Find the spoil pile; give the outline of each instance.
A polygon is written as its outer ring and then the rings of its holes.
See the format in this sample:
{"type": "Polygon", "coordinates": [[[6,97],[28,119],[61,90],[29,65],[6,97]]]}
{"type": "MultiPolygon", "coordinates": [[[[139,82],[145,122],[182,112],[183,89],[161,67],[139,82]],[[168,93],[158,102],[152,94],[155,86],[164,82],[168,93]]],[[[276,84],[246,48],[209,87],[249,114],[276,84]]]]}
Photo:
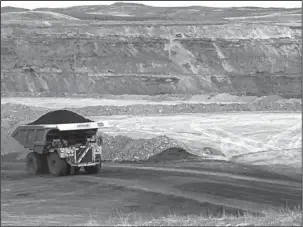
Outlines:
{"type": "Polygon", "coordinates": [[[125,161],[154,161],[181,160],[191,158],[197,157],[187,152],[191,150],[187,146],[179,141],[173,139],[166,136],[159,136],[152,138],[136,139],[127,137],[126,135],[121,135],[113,136],[100,132],[99,131],[98,136],[102,136],[103,140],[103,160],[108,161],[122,162],[125,161]]]}
{"type": "Polygon", "coordinates": [[[185,150],[177,147],[171,147],[173,148],[169,148],[149,158],[147,161],[151,162],[155,162],[174,161],[178,161],[192,159],[197,159],[197,156],[193,155],[194,154],[189,153],[185,150]]]}
{"type": "Polygon", "coordinates": [[[28,124],[29,125],[48,124],[62,124],[77,123],[81,123],[92,122],[91,120],[87,119],[80,115],[71,111],[67,110],[57,110],[55,111],[54,111],[47,113],[39,118],[35,121],[28,124]]]}

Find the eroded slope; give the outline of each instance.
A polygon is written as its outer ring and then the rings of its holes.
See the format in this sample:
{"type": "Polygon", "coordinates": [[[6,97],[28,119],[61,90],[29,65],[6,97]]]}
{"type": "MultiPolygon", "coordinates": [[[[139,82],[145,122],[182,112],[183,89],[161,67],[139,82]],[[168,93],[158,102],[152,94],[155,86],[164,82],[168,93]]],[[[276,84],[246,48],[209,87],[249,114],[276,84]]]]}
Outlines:
{"type": "MultiPolygon", "coordinates": [[[[63,20],[63,16],[50,19],[45,15],[54,17],[64,12],[60,10],[54,14],[40,11],[25,12],[29,19],[20,21],[20,13],[6,13],[2,16],[1,33],[1,87],[2,93],[11,95],[16,92],[25,92],[53,94],[72,93],[88,94],[92,93],[107,94],[143,94],[153,95],[166,93],[195,94],[214,92],[219,92],[260,96],[265,95],[276,94],[287,98],[301,96],[301,28],[294,26],[279,25],[272,23],[280,15],[284,15],[285,23],[293,21],[291,15],[299,14],[294,8],[292,11],[255,9],[239,10],[232,19],[230,14],[234,9],[227,10],[223,12],[210,9],[214,14],[218,13],[228,18],[212,24],[181,21],[180,19],[160,21],[142,21],[129,23],[89,20],[82,18],[75,20],[63,20]],[[32,19],[37,13],[46,17],[42,21],[32,19]],[[263,18],[271,18],[271,23],[257,23],[263,18]]],[[[94,7],[87,8],[83,7],[85,14],[92,13],[101,9],[94,7]]],[[[80,12],[80,8],[65,9],[66,15],[71,15],[70,10],[80,12]]],[[[186,12],[193,9],[175,9],[173,16],[178,12],[186,12]]],[[[111,6],[109,13],[120,7],[120,4],[111,6]]],[[[133,11],[135,6],[129,6],[133,11]]]]}

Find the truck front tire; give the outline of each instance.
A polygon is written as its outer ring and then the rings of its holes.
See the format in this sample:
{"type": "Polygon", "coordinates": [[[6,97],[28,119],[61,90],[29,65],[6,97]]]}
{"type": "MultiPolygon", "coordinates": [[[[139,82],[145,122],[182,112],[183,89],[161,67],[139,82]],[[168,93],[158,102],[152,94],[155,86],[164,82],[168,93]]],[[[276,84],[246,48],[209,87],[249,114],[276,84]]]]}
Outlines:
{"type": "Polygon", "coordinates": [[[27,172],[31,175],[37,175],[43,173],[43,164],[42,159],[38,153],[34,152],[30,152],[26,157],[26,166],[27,172]]]}
{"type": "Polygon", "coordinates": [[[61,159],[57,153],[58,152],[51,152],[47,157],[48,168],[51,175],[56,176],[65,176],[68,174],[69,168],[68,164],[65,159],[61,159]]]}

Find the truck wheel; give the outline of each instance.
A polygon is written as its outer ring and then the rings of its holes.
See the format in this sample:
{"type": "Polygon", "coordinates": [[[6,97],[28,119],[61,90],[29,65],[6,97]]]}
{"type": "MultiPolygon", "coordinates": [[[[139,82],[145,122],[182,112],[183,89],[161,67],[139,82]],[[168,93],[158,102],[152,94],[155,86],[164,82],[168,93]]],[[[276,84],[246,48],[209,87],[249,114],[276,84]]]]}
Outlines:
{"type": "Polygon", "coordinates": [[[27,154],[26,159],[26,166],[27,172],[31,175],[36,175],[41,173],[42,171],[42,161],[38,153],[35,152],[31,152],[27,154]]]}
{"type": "Polygon", "coordinates": [[[84,169],[88,174],[98,174],[100,172],[101,168],[101,163],[98,164],[94,166],[85,166],[84,169]]]}
{"type": "Polygon", "coordinates": [[[47,157],[48,168],[51,175],[56,176],[64,176],[68,174],[68,169],[69,171],[68,165],[66,161],[66,160],[60,158],[57,152],[51,152],[47,157]]]}

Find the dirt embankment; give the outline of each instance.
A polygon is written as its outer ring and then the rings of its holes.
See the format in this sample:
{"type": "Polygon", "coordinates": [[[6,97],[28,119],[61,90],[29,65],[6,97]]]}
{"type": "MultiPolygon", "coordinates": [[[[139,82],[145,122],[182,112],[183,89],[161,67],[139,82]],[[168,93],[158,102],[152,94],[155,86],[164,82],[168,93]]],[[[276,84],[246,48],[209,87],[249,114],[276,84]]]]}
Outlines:
{"type": "Polygon", "coordinates": [[[275,94],[288,98],[293,97],[299,98],[301,94],[301,30],[296,28],[259,24],[234,23],[221,25],[127,25],[83,26],[69,27],[67,22],[59,26],[47,25],[43,28],[35,26],[20,26],[16,27],[2,24],[1,31],[1,89],[2,93],[10,94],[15,92],[54,93],[58,95],[64,93],[77,93],[84,94],[88,93],[111,94],[143,94],[153,95],[166,93],[193,94],[212,92],[220,92],[261,96],[275,94]]]}

